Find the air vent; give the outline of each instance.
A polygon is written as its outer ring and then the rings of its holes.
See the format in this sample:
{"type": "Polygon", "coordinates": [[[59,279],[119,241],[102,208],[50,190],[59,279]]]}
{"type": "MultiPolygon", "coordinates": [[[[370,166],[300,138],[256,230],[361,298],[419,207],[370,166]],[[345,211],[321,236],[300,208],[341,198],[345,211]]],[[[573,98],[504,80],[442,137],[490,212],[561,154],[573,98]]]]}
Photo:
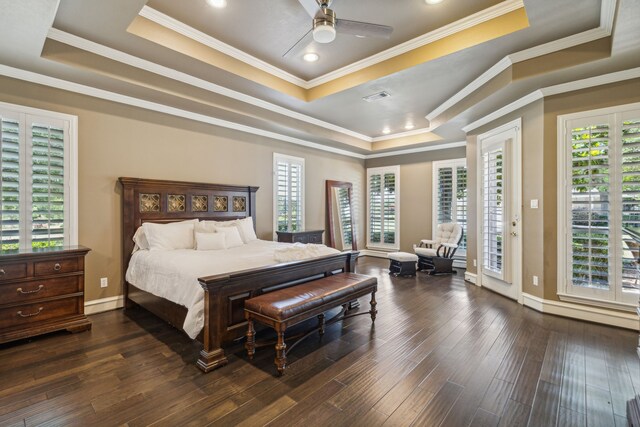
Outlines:
{"type": "Polygon", "coordinates": [[[363,97],[362,99],[367,102],[371,102],[390,97],[391,95],[387,92],[385,91],[381,91],[383,92],[380,92],[363,97]]]}

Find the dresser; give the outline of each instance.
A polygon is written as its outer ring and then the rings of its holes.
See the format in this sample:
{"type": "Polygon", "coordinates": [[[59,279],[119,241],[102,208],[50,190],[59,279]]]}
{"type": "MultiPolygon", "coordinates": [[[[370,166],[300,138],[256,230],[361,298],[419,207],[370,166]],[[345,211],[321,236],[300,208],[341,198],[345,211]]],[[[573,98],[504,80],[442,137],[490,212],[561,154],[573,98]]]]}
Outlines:
{"type": "Polygon", "coordinates": [[[307,231],[296,231],[292,232],[286,231],[277,231],[278,242],[293,243],[307,243],[322,244],[322,236],[325,230],[309,230],[307,231]]]}
{"type": "Polygon", "coordinates": [[[77,332],[91,329],[91,324],[84,314],[84,259],[90,249],[80,246],[69,247],[11,251],[0,251],[0,343],[16,340],[59,330],[77,332]]]}

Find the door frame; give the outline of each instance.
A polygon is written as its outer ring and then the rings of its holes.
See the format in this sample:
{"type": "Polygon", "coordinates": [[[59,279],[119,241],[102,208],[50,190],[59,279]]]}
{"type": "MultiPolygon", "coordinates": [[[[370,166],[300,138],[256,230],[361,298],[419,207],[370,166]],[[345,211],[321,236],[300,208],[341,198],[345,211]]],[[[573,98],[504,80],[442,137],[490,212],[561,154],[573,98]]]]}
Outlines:
{"type": "Polygon", "coordinates": [[[512,246],[513,251],[512,264],[512,285],[515,286],[518,303],[523,304],[523,279],[522,274],[523,254],[522,213],[522,117],[514,120],[477,136],[477,154],[476,163],[477,167],[476,192],[476,201],[477,217],[476,221],[477,231],[477,285],[482,287],[483,243],[483,225],[484,221],[482,191],[483,177],[482,146],[483,141],[503,133],[510,133],[513,142],[509,149],[513,151],[511,156],[515,163],[510,167],[513,172],[510,177],[509,187],[514,189],[511,204],[514,211],[512,213],[520,218],[517,228],[520,237],[512,246]]]}

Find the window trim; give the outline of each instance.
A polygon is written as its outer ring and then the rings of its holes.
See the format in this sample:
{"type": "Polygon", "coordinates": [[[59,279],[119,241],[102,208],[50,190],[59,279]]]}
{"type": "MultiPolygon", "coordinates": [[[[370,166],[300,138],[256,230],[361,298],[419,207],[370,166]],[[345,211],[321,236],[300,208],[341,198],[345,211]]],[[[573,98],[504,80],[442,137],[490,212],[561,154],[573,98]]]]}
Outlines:
{"type": "MultiPolygon", "coordinates": [[[[457,158],[432,162],[432,195],[431,199],[432,205],[432,238],[437,235],[438,219],[438,185],[439,169],[449,167],[453,168],[456,173],[453,174],[457,188],[457,168],[463,166],[467,171],[467,214],[468,212],[469,203],[468,190],[468,175],[467,158],[457,158]]],[[[460,249],[456,251],[456,258],[466,259],[467,249],[460,249]]],[[[457,198],[455,211],[457,216],[457,198]]],[[[467,217],[466,228],[468,228],[468,219],[467,217]]],[[[465,235],[468,230],[464,230],[465,235]]]]}
{"type": "MultiPolygon", "coordinates": [[[[78,245],[78,141],[78,116],[41,109],[9,103],[0,102],[0,109],[9,111],[15,114],[20,115],[35,116],[55,120],[65,121],[69,123],[68,136],[69,146],[67,152],[69,156],[65,156],[65,167],[68,167],[68,182],[65,184],[68,189],[68,218],[69,230],[68,245],[73,246],[78,245]]],[[[21,200],[21,210],[23,207],[23,203],[26,204],[26,200],[21,200]]],[[[25,156],[21,156],[21,166],[27,166],[22,164],[25,156]]],[[[31,220],[29,216],[28,220],[29,230],[31,220]]],[[[27,229],[25,224],[25,230],[20,233],[26,232],[27,229]]],[[[30,209],[32,207],[25,206],[24,207],[30,209]]],[[[26,150],[26,144],[24,146],[26,150]]]]}
{"type": "MultiPolygon", "coordinates": [[[[634,103],[561,115],[557,116],[557,202],[557,254],[565,254],[568,241],[569,231],[567,219],[567,209],[570,203],[567,196],[567,176],[570,170],[567,164],[571,151],[567,142],[568,131],[567,126],[570,121],[579,120],[587,120],[601,116],[620,114],[622,115],[627,112],[640,109],[640,103],[634,103]]],[[[617,309],[627,311],[635,311],[638,304],[623,301],[617,297],[622,291],[618,283],[614,283],[614,289],[609,289],[608,293],[613,295],[615,299],[602,299],[603,291],[595,292],[598,290],[583,289],[581,293],[571,292],[567,258],[559,255],[557,267],[557,294],[560,300],[600,307],[617,309]]],[[[614,122],[611,128],[612,139],[616,145],[620,142],[618,123],[614,122]]],[[[613,151],[617,153],[617,147],[613,151]]],[[[615,158],[612,162],[618,162],[615,158]]],[[[616,201],[618,196],[614,195],[616,201]]]]}
{"type": "Polygon", "coordinates": [[[387,251],[397,251],[400,247],[400,216],[401,212],[400,199],[401,195],[400,186],[400,168],[399,164],[394,166],[390,166],[367,168],[366,181],[366,209],[367,214],[366,219],[366,245],[367,249],[387,251]],[[395,174],[395,208],[396,225],[395,230],[395,244],[375,243],[371,243],[370,238],[370,179],[371,175],[379,174],[382,175],[391,172],[395,174]]]}
{"type": "Polygon", "coordinates": [[[273,237],[274,241],[277,240],[277,235],[278,227],[277,220],[278,216],[277,207],[277,193],[278,189],[277,170],[277,164],[278,160],[284,160],[290,163],[296,163],[302,165],[301,184],[301,190],[300,194],[301,202],[301,229],[305,230],[305,214],[306,216],[305,202],[306,170],[304,158],[292,156],[274,152],[273,157],[272,171],[273,187],[272,201],[273,205],[273,237]]]}

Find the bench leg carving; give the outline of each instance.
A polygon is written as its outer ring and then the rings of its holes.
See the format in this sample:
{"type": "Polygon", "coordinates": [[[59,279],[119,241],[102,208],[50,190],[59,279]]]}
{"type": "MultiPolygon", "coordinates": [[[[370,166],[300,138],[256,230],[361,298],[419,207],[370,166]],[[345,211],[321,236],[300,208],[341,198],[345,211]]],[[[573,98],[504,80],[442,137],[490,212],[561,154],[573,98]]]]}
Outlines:
{"type": "Polygon", "coordinates": [[[282,331],[278,327],[277,334],[277,343],[275,347],[276,352],[275,363],[279,375],[283,374],[286,367],[286,345],[284,339],[284,328],[282,331]]]}
{"type": "Polygon", "coordinates": [[[324,313],[317,315],[319,323],[318,329],[319,331],[319,335],[322,336],[325,334],[325,317],[324,313]]]}
{"type": "Polygon", "coordinates": [[[245,346],[249,360],[253,360],[255,352],[255,336],[254,321],[250,318],[247,323],[248,323],[248,327],[246,335],[246,341],[245,346]]]}
{"type": "Polygon", "coordinates": [[[370,312],[371,316],[372,322],[375,322],[377,314],[377,308],[376,310],[377,303],[375,297],[375,292],[373,292],[372,291],[370,304],[371,308],[370,312]]]}

